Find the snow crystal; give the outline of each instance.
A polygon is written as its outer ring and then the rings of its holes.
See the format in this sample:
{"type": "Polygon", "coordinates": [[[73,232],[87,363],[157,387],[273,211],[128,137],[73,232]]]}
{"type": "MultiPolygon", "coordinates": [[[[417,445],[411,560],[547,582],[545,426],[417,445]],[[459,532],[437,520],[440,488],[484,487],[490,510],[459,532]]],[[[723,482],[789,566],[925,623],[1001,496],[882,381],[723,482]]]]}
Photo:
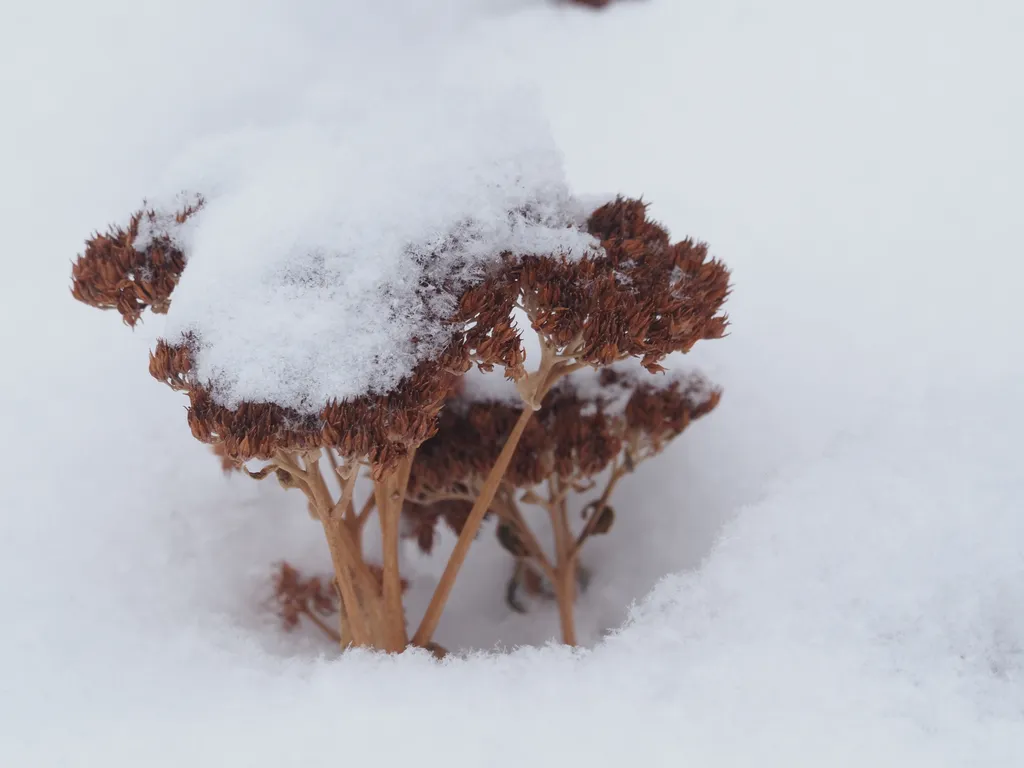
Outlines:
{"type": "Polygon", "coordinates": [[[191,249],[191,238],[198,220],[195,214],[182,223],[178,221],[177,214],[187,209],[199,207],[202,201],[201,197],[194,193],[180,192],[155,204],[145,201],[143,207],[144,215],[139,219],[138,231],[132,243],[132,248],[143,253],[157,238],[165,238],[186,255],[191,249]]]}
{"type": "Polygon", "coordinates": [[[403,90],[362,113],[321,116],[221,137],[197,148],[179,164],[174,177],[200,190],[208,200],[192,232],[188,265],[174,295],[166,333],[170,341],[189,331],[199,339],[195,374],[211,383],[219,402],[232,408],[242,401],[271,402],[314,413],[331,400],[389,391],[419,363],[439,351],[447,336],[439,319],[453,312],[460,291],[503,253],[584,255],[599,246],[579,228],[586,211],[568,192],[559,155],[529,91],[510,86],[481,89],[460,83],[403,90]]]}

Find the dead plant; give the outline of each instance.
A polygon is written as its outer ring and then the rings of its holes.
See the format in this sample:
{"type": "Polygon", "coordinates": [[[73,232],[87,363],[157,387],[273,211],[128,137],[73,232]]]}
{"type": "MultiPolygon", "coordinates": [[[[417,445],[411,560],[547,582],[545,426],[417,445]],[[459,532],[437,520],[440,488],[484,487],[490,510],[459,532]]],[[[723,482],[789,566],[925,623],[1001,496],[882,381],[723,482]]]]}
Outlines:
{"type": "MultiPolygon", "coordinates": [[[[676,375],[649,380],[643,371],[621,364],[593,373],[584,371],[569,375],[553,387],[519,443],[490,508],[500,518],[496,530],[499,543],[517,562],[505,599],[515,611],[523,609],[515,597],[520,589],[530,594],[543,594],[549,584],[558,603],[564,642],[576,644],[573,608],[577,586],[585,586],[589,574],[579,564],[581,550],[590,537],[610,532],[616,516],[610,499],[618,483],[642,462],[658,454],[694,420],[710,412],[719,402],[720,392],[699,375],[676,375]],[[541,506],[547,513],[554,539],[554,558],[549,557],[521,511],[521,504],[541,506]],[[585,494],[598,488],[598,478],[604,476],[603,487],[582,507],[583,526],[574,534],[568,516],[569,493],[585,494]]],[[[474,401],[461,395],[452,398],[440,419],[438,433],[421,446],[413,466],[405,512],[423,550],[429,552],[435,526],[442,519],[457,533],[464,529],[466,508],[478,498],[497,445],[502,445],[525,405],[508,401],[474,401]],[[454,508],[460,514],[453,522],[447,517],[454,508]]]]}
{"type": "MultiPolygon", "coordinates": [[[[469,547],[489,509],[509,518],[513,502],[501,489],[551,480],[550,510],[560,543],[556,562],[550,564],[565,604],[570,606],[576,549],[568,539],[564,499],[577,471],[595,472],[618,454],[601,429],[572,421],[570,404],[551,407],[552,416],[532,423],[533,412],[566,396],[558,383],[572,372],[635,357],[652,373],[667,354],[687,351],[697,340],[722,336],[727,323],[720,310],[728,292],[728,272],[720,262],[709,259],[706,246],[687,240],[672,245],[665,229],[647,219],[645,203],[620,198],[593,211],[586,228],[602,247],[584,256],[500,254],[474,284],[460,287],[457,308],[446,316],[432,316],[439,291],[450,291],[461,264],[451,263],[451,277],[438,276],[435,262],[445,264],[446,246],[423,261],[417,299],[447,340],[438,353],[420,363],[398,385],[386,393],[332,400],[317,413],[301,413],[273,402],[243,402],[230,408],[221,403],[215,383],[199,379],[195,363],[205,341],[195,332],[159,342],[150,357],[150,374],[188,397],[188,423],[195,438],[214,446],[224,466],[301,491],[326,535],[345,619],[338,633],[342,643],[398,652],[408,646],[399,569],[400,516],[414,466],[423,466],[413,486],[418,494],[431,487],[426,457],[417,462],[418,449],[436,433],[445,402],[472,364],[487,372],[499,365],[514,383],[522,404],[492,408],[479,420],[472,493],[459,498],[461,507],[437,513],[460,528],[455,548],[411,643],[427,648],[469,547]],[[362,552],[362,526],[375,506],[382,531],[382,579],[376,579],[362,552]],[[522,340],[513,318],[515,308],[524,310],[541,341],[541,357],[533,371],[526,371],[522,340]],[[551,467],[530,462],[553,428],[557,442],[572,433],[573,448],[544,454],[551,467]],[[353,499],[357,478],[365,470],[373,484],[372,500],[357,513],[353,499]]],[[[118,309],[127,324],[134,325],[146,307],[165,313],[188,256],[172,230],[201,218],[205,203],[198,201],[168,215],[148,208],[131,217],[129,225],[92,238],[72,269],[74,298],[93,306],[118,309]]],[[[454,454],[429,461],[456,461],[454,454]]]]}

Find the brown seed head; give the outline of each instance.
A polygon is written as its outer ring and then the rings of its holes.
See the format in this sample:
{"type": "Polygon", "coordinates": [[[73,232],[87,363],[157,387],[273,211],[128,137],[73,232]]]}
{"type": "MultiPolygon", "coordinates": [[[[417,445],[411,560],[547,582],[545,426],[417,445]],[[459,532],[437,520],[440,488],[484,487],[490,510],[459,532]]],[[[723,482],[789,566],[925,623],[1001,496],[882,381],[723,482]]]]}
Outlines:
{"type": "MultiPolygon", "coordinates": [[[[711,411],[718,404],[721,392],[700,375],[651,376],[626,363],[600,370],[572,373],[554,387],[528,425],[502,481],[506,490],[531,488],[555,475],[568,484],[580,483],[604,471],[613,461],[636,462],[657,454],[693,421],[711,411]]],[[[474,401],[463,393],[454,394],[439,419],[438,433],[419,447],[413,465],[404,513],[422,549],[429,552],[433,544],[433,527],[449,513],[449,506],[467,512],[524,406],[513,400],[474,401]]],[[[449,522],[454,531],[461,528],[449,522]]]]}
{"type": "MultiPolygon", "coordinates": [[[[113,226],[104,234],[96,234],[86,242],[85,252],[74,262],[72,269],[72,294],[78,301],[103,309],[117,309],[127,325],[134,326],[148,307],[155,313],[166,313],[172,293],[185,266],[185,256],[166,233],[153,235],[142,250],[136,250],[135,244],[143,225],[155,226],[164,214],[151,208],[143,208],[131,216],[127,228],[113,226]]],[[[203,207],[203,198],[196,198],[195,202],[186,205],[174,214],[173,219],[180,226],[203,207]]]]}
{"type": "MultiPolygon", "coordinates": [[[[173,343],[160,341],[150,357],[150,374],[189,397],[188,422],[195,438],[219,446],[223,460],[237,463],[253,458],[271,460],[277,452],[302,452],[330,446],[347,460],[368,461],[378,477],[438,430],[438,415],[461,375],[474,363],[485,370],[501,365],[510,379],[525,373],[522,340],[511,316],[517,303],[525,306],[534,327],[547,342],[579,361],[602,367],[626,357],[637,357],[652,372],[671,351],[687,351],[697,339],[722,336],[727,320],[718,313],[728,292],[728,272],[719,262],[708,259],[706,246],[688,240],[672,245],[665,230],[647,219],[643,202],[621,198],[594,211],[587,230],[602,242],[603,251],[574,261],[562,256],[521,256],[505,253],[491,270],[466,287],[459,276],[465,265],[452,264],[439,274],[442,253],[422,260],[417,298],[426,310],[445,305],[440,294],[461,296],[452,314],[434,318],[449,340],[440,353],[422,362],[390,392],[330,402],[317,413],[301,413],[273,402],[244,402],[232,408],[223,405],[215,382],[198,380],[194,363],[204,341],[196,334],[187,334],[173,343]]],[[[145,210],[133,216],[128,228],[94,238],[74,267],[75,297],[97,306],[119,308],[127,323],[135,324],[145,306],[164,312],[186,260],[166,235],[153,236],[141,253],[133,248],[144,216],[154,221],[160,214],[145,210]]],[[[517,488],[536,484],[554,472],[566,476],[599,472],[616,454],[622,439],[621,418],[612,419],[600,406],[579,397],[569,385],[559,385],[548,396],[547,408],[527,429],[506,477],[517,488]]],[[[416,471],[422,489],[443,488],[454,478],[478,478],[489,469],[519,414],[518,405],[465,403],[440,417],[446,445],[440,453],[424,444],[416,471]]],[[[178,212],[174,219],[181,224],[200,209],[202,201],[178,212]]],[[[636,406],[637,413],[654,413],[653,406],[636,406]]]]}
{"type": "Polygon", "coordinates": [[[338,610],[338,599],[328,580],[317,577],[303,578],[299,571],[286,562],[281,562],[275,575],[274,584],[274,596],[279,616],[285,629],[291,630],[297,627],[303,614],[310,615],[328,616],[338,610]]]}
{"type": "Polygon", "coordinates": [[[535,330],[553,346],[592,366],[604,366],[628,357],[638,357],[651,372],[661,370],[660,361],[671,352],[687,352],[697,340],[718,338],[724,335],[728,318],[719,312],[729,292],[729,272],[721,262],[709,258],[707,245],[688,239],[672,244],[666,229],[646,218],[646,205],[638,200],[620,198],[596,210],[589,219],[588,231],[601,241],[604,254],[574,261],[561,257],[524,257],[516,269],[524,305],[535,330]]]}

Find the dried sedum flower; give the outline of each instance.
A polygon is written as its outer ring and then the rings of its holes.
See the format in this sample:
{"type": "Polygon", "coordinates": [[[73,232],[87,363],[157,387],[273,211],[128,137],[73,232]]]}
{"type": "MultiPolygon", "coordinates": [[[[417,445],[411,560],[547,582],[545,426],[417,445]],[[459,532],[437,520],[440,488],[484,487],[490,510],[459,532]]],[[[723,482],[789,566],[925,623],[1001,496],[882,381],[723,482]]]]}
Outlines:
{"type": "MultiPolygon", "coordinates": [[[[631,467],[658,453],[689,424],[716,408],[722,393],[698,373],[671,372],[652,376],[635,363],[627,361],[596,371],[582,370],[568,375],[553,388],[526,429],[502,482],[506,489],[530,489],[555,476],[571,487],[602,473],[615,461],[631,467]]],[[[464,517],[455,525],[448,518],[455,510],[462,514],[475,495],[525,405],[512,398],[475,399],[474,393],[463,391],[453,396],[440,416],[437,434],[419,447],[412,467],[405,513],[424,551],[431,549],[433,538],[422,531],[443,519],[458,533],[464,517]]]]}
{"type": "Polygon", "coordinates": [[[186,258],[175,232],[203,207],[203,199],[197,196],[184,201],[179,209],[171,214],[145,206],[130,217],[127,227],[111,226],[105,234],[96,234],[86,242],[85,252],[74,262],[72,269],[72,295],[79,301],[101,309],[117,309],[127,325],[134,326],[146,308],[161,314],[168,312],[171,295],[185,267],[186,258]]]}
{"type": "Polygon", "coordinates": [[[587,231],[601,242],[602,253],[579,259],[525,257],[514,273],[522,293],[522,302],[536,330],[549,345],[583,363],[601,367],[628,357],[638,357],[650,372],[661,370],[660,361],[673,352],[688,352],[697,340],[721,338],[725,333],[728,319],[720,311],[729,291],[729,271],[720,261],[709,258],[707,245],[688,239],[672,244],[666,229],[646,217],[646,204],[638,200],[620,198],[597,209],[587,223],[587,231]]]}
{"type": "Polygon", "coordinates": [[[319,618],[331,616],[338,610],[337,596],[327,580],[316,577],[303,578],[297,569],[286,562],[280,562],[274,580],[274,597],[277,607],[277,612],[286,631],[295,629],[303,616],[309,617],[322,628],[319,618]]]}

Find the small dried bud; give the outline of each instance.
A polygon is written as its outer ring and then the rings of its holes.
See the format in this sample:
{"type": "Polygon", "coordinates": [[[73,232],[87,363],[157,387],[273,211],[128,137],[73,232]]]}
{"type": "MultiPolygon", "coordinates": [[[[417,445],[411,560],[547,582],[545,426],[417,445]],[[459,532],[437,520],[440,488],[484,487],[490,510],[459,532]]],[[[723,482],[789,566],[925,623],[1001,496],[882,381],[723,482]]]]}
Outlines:
{"type": "MultiPolygon", "coordinates": [[[[564,378],[551,390],[524,432],[502,481],[507,491],[524,488],[523,503],[543,503],[533,488],[554,475],[573,488],[597,476],[616,460],[631,470],[635,463],[656,454],[691,422],[716,407],[721,393],[697,373],[651,376],[634,362],[625,362],[594,372],[583,369],[564,378]]],[[[453,396],[440,416],[437,434],[418,448],[410,477],[406,515],[415,521],[414,527],[422,550],[429,551],[433,543],[433,530],[443,510],[453,503],[468,512],[472,505],[472,489],[479,488],[525,406],[512,400],[474,400],[463,392],[453,396]],[[451,502],[451,496],[463,496],[467,500],[451,502]]],[[[509,528],[499,525],[497,533],[502,546],[516,556],[523,556],[522,542],[514,540],[509,528]]],[[[606,504],[598,513],[595,534],[609,531],[614,522],[615,511],[606,504]]]]}

